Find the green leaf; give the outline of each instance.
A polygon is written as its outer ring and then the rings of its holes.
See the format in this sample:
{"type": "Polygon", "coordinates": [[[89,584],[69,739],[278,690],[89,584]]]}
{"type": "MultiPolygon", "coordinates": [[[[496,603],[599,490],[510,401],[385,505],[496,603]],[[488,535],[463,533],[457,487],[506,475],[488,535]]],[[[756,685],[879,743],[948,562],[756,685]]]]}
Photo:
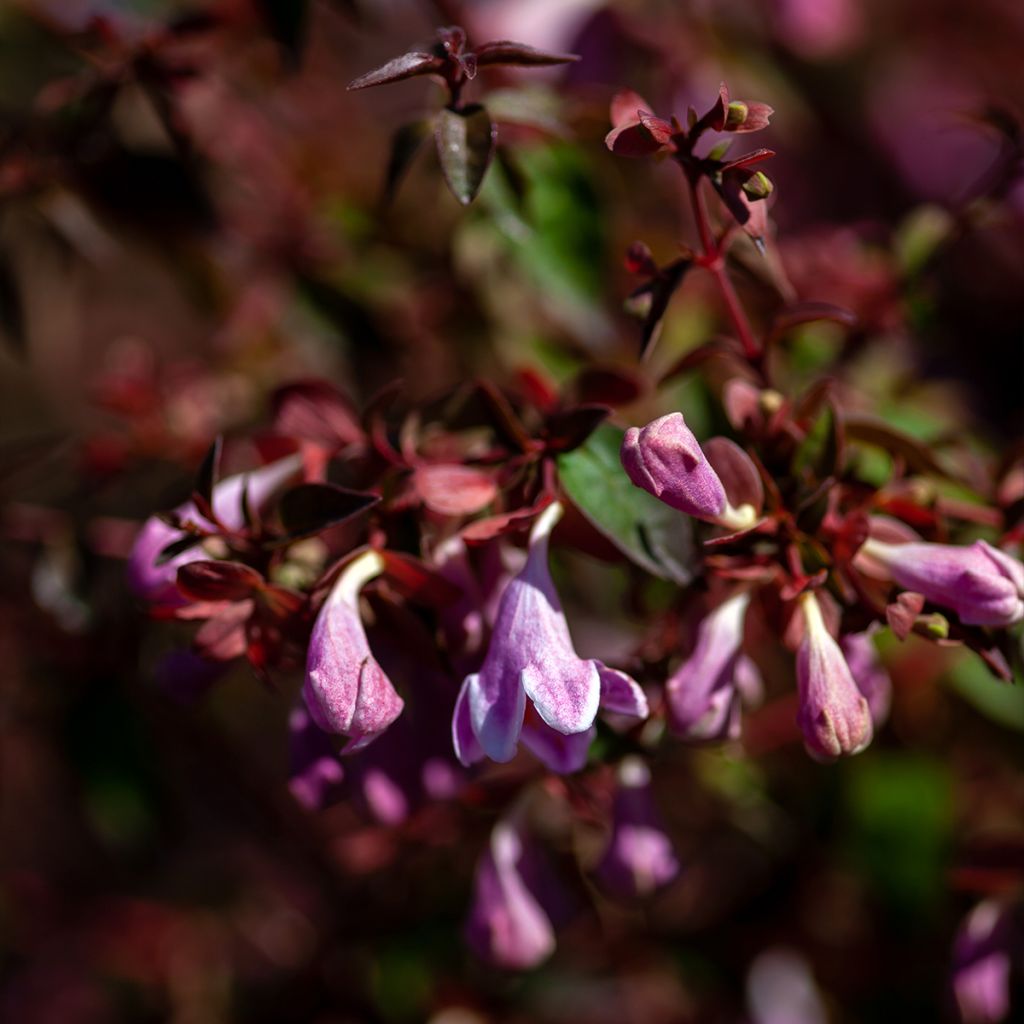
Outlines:
{"type": "Polygon", "coordinates": [[[654,575],[684,585],[693,578],[693,568],[696,556],[690,519],[631,484],[620,464],[619,453],[624,432],[611,425],[603,423],[580,447],[559,457],[557,461],[561,482],[568,496],[590,522],[636,564],[654,575]]]}
{"type": "Polygon", "coordinates": [[[468,205],[477,195],[493,156],[496,142],[496,130],[486,109],[477,103],[458,111],[444,108],[438,116],[435,135],[439,158],[446,182],[455,197],[464,205],[468,205]]]}
{"type": "Polygon", "coordinates": [[[1024,681],[1008,683],[995,680],[981,659],[972,653],[965,653],[949,673],[947,680],[952,689],[982,714],[1003,727],[1024,733],[1024,681]]]}

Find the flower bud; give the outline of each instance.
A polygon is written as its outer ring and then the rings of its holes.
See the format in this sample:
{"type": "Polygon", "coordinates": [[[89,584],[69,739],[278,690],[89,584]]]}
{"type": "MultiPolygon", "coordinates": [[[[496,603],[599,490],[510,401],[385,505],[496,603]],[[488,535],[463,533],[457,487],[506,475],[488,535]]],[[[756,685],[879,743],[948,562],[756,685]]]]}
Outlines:
{"type": "Polygon", "coordinates": [[[368,744],[394,721],[402,711],[404,703],[371,653],[359,613],[358,594],[363,585],[383,570],[383,561],[377,552],[368,551],[345,568],[320,611],[311,634],[303,696],[312,719],[322,730],[350,737],[344,752],[352,752],[368,744]]]}
{"type": "Polygon", "coordinates": [[[828,631],[816,598],[812,593],[804,593],[800,599],[800,607],[804,617],[805,631],[797,656],[797,676],[799,700],[798,720],[808,752],[817,759],[826,760],[860,752],[870,743],[873,733],[871,713],[866,699],[858,688],[840,647],[828,631]]]}
{"type": "Polygon", "coordinates": [[[723,130],[728,131],[733,131],[737,129],[746,122],[749,112],[748,105],[742,101],[735,100],[728,103],[726,110],[725,122],[723,130]]]}
{"type": "Polygon", "coordinates": [[[647,897],[673,880],[679,872],[679,865],[670,840],[663,827],[650,790],[650,773],[643,761],[635,757],[629,757],[622,762],[618,774],[619,788],[614,800],[612,830],[608,846],[596,870],[596,876],[604,888],[614,895],[627,899],[647,897]]]}
{"type": "Polygon", "coordinates": [[[720,479],[708,462],[696,438],[687,426],[681,413],[677,412],[663,416],[642,428],[633,427],[626,431],[620,454],[623,466],[634,485],[642,488],[672,507],[699,518],[716,520],[726,508],[726,494],[720,479]]]}
{"type": "Polygon", "coordinates": [[[742,190],[750,199],[758,200],[767,198],[774,191],[774,185],[767,175],[760,171],[755,171],[741,186],[742,190]]]}
{"type": "Polygon", "coordinates": [[[903,588],[922,594],[930,601],[955,611],[964,625],[1007,626],[1024,618],[1024,563],[981,540],[967,546],[919,542],[888,544],[871,538],[862,546],[861,552],[885,566],[892,579],[903,588]]]}

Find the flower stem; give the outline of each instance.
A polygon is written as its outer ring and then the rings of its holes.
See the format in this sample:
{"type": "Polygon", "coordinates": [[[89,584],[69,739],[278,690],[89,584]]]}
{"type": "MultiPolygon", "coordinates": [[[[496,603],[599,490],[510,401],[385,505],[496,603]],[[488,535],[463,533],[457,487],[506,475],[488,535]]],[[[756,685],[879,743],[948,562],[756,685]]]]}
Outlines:
{"type": "Polygon", "coordinates": [[[703,258],[700,262],[711,274],[715,280],[747,359],[756,365],[760,363],[762,353],[726,268],[724,244],[729,234],[723,235],[723,245],[716,244],[711,228],[706,203],[700,188],[700,179],[687,174],[694,214],[703,250],[703,258]]]}

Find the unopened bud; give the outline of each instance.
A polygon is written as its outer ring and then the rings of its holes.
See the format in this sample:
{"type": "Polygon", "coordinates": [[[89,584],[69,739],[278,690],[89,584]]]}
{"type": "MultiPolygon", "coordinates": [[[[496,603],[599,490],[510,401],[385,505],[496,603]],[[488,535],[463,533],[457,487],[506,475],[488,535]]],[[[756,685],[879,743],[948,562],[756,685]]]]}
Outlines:
{"type": "Polygon", "coordinates": [[[747,119],[749,111],[748,105],[741,101],[731,101],[726,110],[726,116],[724,130],[734,130],[743,125],[747,119]]]}
{"type": "Polygon", "coordinates": [[[745,182],[741,186],[745,194],[751,199],[757,200],[767,198],[772,192],[774,187],[772,182],[763,172],[757,171],[745,182]]]}
{"type": "Polygon", "coordinates": [[[945,617],[937,613],[927,616],[923,616],[918,620],[925,628],[929,636],[938,639],[947,639],[949,635],[949,622],[945,617]]]}

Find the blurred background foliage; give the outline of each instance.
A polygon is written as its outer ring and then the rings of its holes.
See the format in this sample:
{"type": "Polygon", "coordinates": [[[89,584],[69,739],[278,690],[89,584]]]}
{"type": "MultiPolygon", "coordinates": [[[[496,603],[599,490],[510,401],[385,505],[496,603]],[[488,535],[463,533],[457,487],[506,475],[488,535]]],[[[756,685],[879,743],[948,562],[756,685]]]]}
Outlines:
{"type": "MultiPolygon", "coordinates": [[[[626,424],[680,408],[699,437],[721,426],[715,369],[656,381],[688,351],[726,327],[708,282],[691,274],[673,300],[651,359],[638,365],[639,328],[623,305],[635,284],[621,257],[636,237],[666,263],[693,229],[671,168],[611,157],[603,145],[610,94],[633,87],[663,115],[711,103],[720,81],[777,109],[763,142],[776,150],[768,255],[741,244],[739,289],[761,325],[783,298],[838,303],[858,315],[852,330],[815,323],[786,335],[792,388],[826,371],[838,376],[845,400],[961,462],[1020,449],[1024,415],[1024,211],[1019,114],[1024,108],[1024,7],[1001,0],[725,0],[305,0],[9,0],[0,7],[0,481],[4,499],[0,641],[0,1018],[33,1022],[218,1021],[767,1021],[744,986],[752,962],[767,949],[797,950],[811,969],[832,1021],[952,1020],[948,972],[954,926],[979,894],[1017,892],[1024,860],[1024,689],[993,683],[977,659],[910,640],[885,645],[896,693],[892,721],[867,753],[834,767],[809,763],[791,726],[793,706],[752,719],[743,751],[674,749],[656,766],[655,787],[685,870],[649,907],[626,909],[595,896],[597,909],[569,915],[553,961],[527,977],[497,975],[473,962],[458,936],[487,816],[469,806],[428,808],[397,829],[369,823],[347,802],[314,819],[292,802],[284,785],[286,702],[238,667],[199,703],[187,703],[155,669],[189,634],[145,619],[122,585],[122,560],[139,519],[181,500],[212,435],[265,425],[274,388],[316,374],[336,380],[360,406],[398,377],[409,408],[478,375],[524,390],[537,371],[585,396],[587,373],[610,372],[633,389],[617,415],[626,424]],[[431,147],[423,146],[388,203],[381,195],[394,130],[437,109],[441,92],[424,79],[348,94],[349,80],[456,21],[476,40],[508,37],[583,57],[569,68],[480,73],[504,148],[474,205],[463,210],[447,192],[431,147]]],[[[635,635],[618,570],[569,554],[556,567],[577,634],[635,635]]],[[[888,473],[884,453],[864,451],[878,476],[888,473]]]]}

